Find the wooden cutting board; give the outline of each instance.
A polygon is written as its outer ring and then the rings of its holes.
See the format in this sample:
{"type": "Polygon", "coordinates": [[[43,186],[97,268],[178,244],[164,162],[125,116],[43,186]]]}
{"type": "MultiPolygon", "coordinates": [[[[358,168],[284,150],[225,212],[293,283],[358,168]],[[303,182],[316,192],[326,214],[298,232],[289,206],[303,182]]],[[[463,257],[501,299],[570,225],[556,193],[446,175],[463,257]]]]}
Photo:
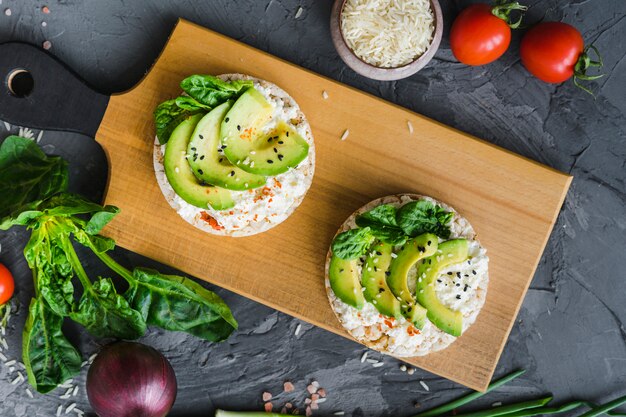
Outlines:
{"type": "MultiPolygon", "coordinates": [[[[449,349],[407,362],[475,389],[486,390],[569,187],[571,177],[389,103],[306,70],[182,19],[152,69],[133,90],[110,97],[89,95],[92,110],[82,110],[84,118],[96,120],[88,123],[109,158],[110,174],[106,203],[121,207],[121,213],[105,230],[119,245],[348,338],[331,311],[324,288],[324,261],[331,239],[346,217],[366,202],[385,195],[407,192],[425,194],[451,204],[472,223],[490,257],[490,281],[487,302],[476,323],[449,349]],[[304,202],[286,222],[263,234],[244,238],[225,238],[206,234],[185,223],[165,201],[156,182],[152,162],[154,131],[152,112],[157,104],[179,94],[179,82],[188,75],[232,73],[245,73],[276,83],[296,99],[312,125],[318,157],[314,182],[304,202]],[[99,128],[97,111],[107,108],[99,128]],[[346,128],[351,132],[345,141],[339,140],[346,128]],[[409,133],[406,122],[411,121],[415,132],[409,133]]],[[[72,127],[80,121],[41,120],[42,116],[30,126],[78,130],[91,134],[90,127],[72,127]]],[[[73,84],[66,87],[69,91],[88,87],[73,84]]]]}

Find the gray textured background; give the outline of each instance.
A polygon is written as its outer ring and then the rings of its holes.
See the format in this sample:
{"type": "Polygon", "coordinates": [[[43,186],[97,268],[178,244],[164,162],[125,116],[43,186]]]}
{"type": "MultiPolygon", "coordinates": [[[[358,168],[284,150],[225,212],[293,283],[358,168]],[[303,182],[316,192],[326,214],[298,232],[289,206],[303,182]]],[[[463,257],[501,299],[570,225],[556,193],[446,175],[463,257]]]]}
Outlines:
{"type": "MultiPolygon", "coordinates": [[[[0,7],[0,41],[21,40],[40,45],[46,40],[53,42],[51,51],[100,91],[110,93],[125,90],[136,83],[157,56],[177,18],[181,16],[317,72],[379,96],[575,176],[573,184],[497,370],[497,376],[523,366],[529,371],[524,377],[482,401],[482,405],[553,392],[558,400],[580,397],[601,401],[626,393],[626,293],[624,283],[626,276],[626,116],[626,0],[521,1],[532,6],[528,22],[542,18],[572,23],[603,52],[607,76],[595,83],[596,100],[567,83],[549,86],[529,76],[517,57],[521,32],[516,32],[509,50],[498,62],[475,69],[458,64],[450,52],[447,31],[435,59],[418,74],[400,82],[377,82],[364,79],[347,68],[338,57],[329,38],[330,0],[173,1],[67,0],[50,3],[50,15],[40,12],[44,2],[31,0],[2,0],[0,7]],[[294,18],[300,5],[304,10],[299,20],[294,18]],[[3,14],[10,7],[11,17],[3,14]]],[[[465,391],[462,387],[419,370],[412,377],[400,371],[398,361],[384,357],[385,366],[376,369],[359,361],[363,347],[304,323],[298,336],[293,335],[299,321],[218,288],[235,313],[241,328],[225,343],[212,345],[184,335],[152,331],[142,340],[162,350],[176,369],[180,388],[172,416],[208,416],[216,406],[231,409],[262,409],[261,392],[279,393],[284,379],[293,381],[297,390],[276,403],[292,401],[302,408],[305,386],[314,378],[328,391],[328,400],[315,415],[329,415],[338,409],[355,416],[410,416],[417,400],[423,407],[444,401],[465,391]],[[421,388],[420,379],[429,385],[430,393],[421,388]]],[[[81,156],[81,166],[73,166],[73,188],[96,198],[101,194],[106,174],[105,159],[93,141],[77,135],[45,133],[41,142],[48,152],[81,156]]],[[[27,236],[20,230],[0,233],[0,261],[13,269],[18,285],[14,304],[17,311],[8,330],[11,357],[20,357],[22,327],[33,284],[21,253],[27,236]]],[[[26,384],[10,385],[14,375],[0,364],[0,415],[53,416],[58,405],[76,401],[82,410],[90,410],[84,390],[73,400],[59,401],[63,389],[31,400],[25,393],[26,384]]],[[[86,358],[102,344],[74,328],[75,340],[86,358]]],[[[442,0],[447,27],[467,1],[442,0]]],[[[119,249],[114,256],[127,265],[155,265],[151,261],[119,249]]],[[[95,276],[103,268],[87,256],[86,260],[95,276]]],[[[0,140],[8,134],[0,122],[0,140]]]]}

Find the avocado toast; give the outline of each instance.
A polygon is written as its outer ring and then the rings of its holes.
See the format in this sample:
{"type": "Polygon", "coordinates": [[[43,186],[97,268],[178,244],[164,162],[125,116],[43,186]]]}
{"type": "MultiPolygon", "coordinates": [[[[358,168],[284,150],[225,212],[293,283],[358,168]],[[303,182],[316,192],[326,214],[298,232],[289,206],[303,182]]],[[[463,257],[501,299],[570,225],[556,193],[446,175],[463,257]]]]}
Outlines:
{"type": "Polygon", "coordinates": [[[185,221],[202,230],[213,234],[238,237],[261,233],[277,225],[289,217],[302,201],[312,182],[315,162],[315,150],[311,129],[304,115],[293,98],[277,86],[270,82],[239,74],[228,74],[217,76],[192,76],[180,83],[183,90],[194,96],[185,95],[161,104],[155,113],[157,128],[153,159],[157,181],[167,201],[185,221]],[[178,107],[166,114],[166,121],[174,128],[166,128],[159,111],[173,101],[178,104],[182,100],[183,115],[177,115],[178,107]],[[215,81],[224,84],[214,95],[206,95],[201,88],[215,81]],[[164,136],[169,139],[164,145],[164,136]]]}
{"type": "Polygon", "coordinates": [[[346,220],[335,237],[327,256],[325,285],[332,310],[344,327],[356,340],[377,351],[399,357],[423,356],[447,347],[474,323],[485,301],[488,283],[488,258],[470,223],[449,206],[431,198],[413,194],[401,194],[377,199],[362,207],[346,220]]]}

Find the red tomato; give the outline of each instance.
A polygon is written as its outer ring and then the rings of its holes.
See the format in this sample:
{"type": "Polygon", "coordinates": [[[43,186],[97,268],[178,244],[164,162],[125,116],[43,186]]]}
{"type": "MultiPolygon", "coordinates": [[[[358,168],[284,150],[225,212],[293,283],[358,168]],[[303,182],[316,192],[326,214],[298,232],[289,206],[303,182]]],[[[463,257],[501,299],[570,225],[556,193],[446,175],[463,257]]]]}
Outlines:
{"type": "Polygon", "coordinates": [[[584,51],[584,44],[582,36],[577,29],[565,23],[557,22],[540,23],[529,30],[522,39],[520,49],[521,61],[528,71],[540,80],[550,83],[560,83],[572,77],[575,72],[575,66],[584,51]]]}
{"type": "Polygon", "coordinates": [[[506,21],[492,14],[492,7],[486,4],[475,4],[468,7],[461,12],[453,23],[450,33],[451,50],[456,58],[464,64],[476,66],[490,63],[502,56],[509,46],[511,38],[511,29],[506,21]]]}
{"type": "Polygon", "coordinates": [[[12,274],[10,272],[4,265],[0,264],[0,305],[2,305],[9,301],[13,294],[14,290],[14,282],[12,274]]]}

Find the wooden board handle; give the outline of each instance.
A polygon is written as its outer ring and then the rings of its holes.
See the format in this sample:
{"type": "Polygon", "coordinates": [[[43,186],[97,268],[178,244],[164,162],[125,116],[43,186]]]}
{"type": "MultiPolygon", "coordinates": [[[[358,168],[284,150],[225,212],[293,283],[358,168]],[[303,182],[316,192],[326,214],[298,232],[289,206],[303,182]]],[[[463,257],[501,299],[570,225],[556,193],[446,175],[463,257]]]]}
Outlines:
{"type": "Polygon", "coordinates": [[[15,125],[40,129],[70,131],[94,137],[102,119],[110,98],[96,91],[69,68],[43,49],[25,43],[11,42],[0,44],[0,78],[3,82],[0,86],[0,119],[15,125]]]}

